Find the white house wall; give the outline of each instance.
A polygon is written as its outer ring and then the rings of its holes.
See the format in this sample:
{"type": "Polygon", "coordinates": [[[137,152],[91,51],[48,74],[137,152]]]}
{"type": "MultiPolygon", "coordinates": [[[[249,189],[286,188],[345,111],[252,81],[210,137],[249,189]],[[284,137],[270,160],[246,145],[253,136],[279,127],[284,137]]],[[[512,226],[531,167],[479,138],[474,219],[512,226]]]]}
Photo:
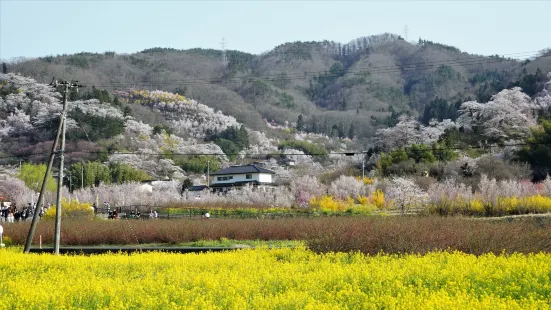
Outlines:
{"type": "Polygon", "coordinates": [[[266,183],[272,183],[272,176],[271,174],[261,173],[259,175],[259,182],[266,183]]]}
{"type": "Polygon", "coordinates": [[[239,182],[248,181],[269,182],[271,183],[272,179],[271,174],[259,173],[251,173],[252,177],[251,179],[246,179],[246,174],[237,174],[219,175],[213,176],[213,179],[211,184],[225,184],[239,182]],[[229,176],[233,176],[233,179],[227,180],[218,180],[218,177],[227,177],[229,176]]]}

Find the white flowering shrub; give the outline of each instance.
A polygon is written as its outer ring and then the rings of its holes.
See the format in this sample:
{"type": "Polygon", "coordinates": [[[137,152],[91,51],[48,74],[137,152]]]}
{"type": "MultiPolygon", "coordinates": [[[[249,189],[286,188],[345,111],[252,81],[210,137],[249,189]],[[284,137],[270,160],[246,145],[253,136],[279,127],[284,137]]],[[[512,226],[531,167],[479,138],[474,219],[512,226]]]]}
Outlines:
{"type": "Polygon", "coordinates": [[[130,183],[120,184],[101,185],[97,187],[85,188],[80,189],[73,192],[73,196],[81,202],[95,203],[97,198],[100,208],[103,202],[108,202],[112,207],[121,206],[135,206],[139,205],[154,206],[164,206],[168,204],[180,201],[180,194],[181,184],[176,181],[169,181],[167,182],[157,182],[152,185],[145,183],[138,183],[134,182],[130,183]]]}
{"type": "Polygon", "coordinates": [[[69,104],[67,108],[69,112],[74,110],[79,109],[84,113],[94,116],[105,118],[111,118],[124,119],[124,116],[121,110],[117,108],[112,106],[108,103],[100,103],[100,101],[96,99],[91,99],[89,100],[82,100],[74,101],[69,104]]]}
{"type": "Polygon", "coordinates": [[[387,198],[391,200],[395,207],[396,207],[400,210],[402,214],[406,213],[408,209],[423,206],[427,201],[428,197],[426,192],[419,188],[413,180],[408,179],[400,177],[397,177],[390,180],[386,187],[385,193],[387,198]]]}
{"type": "Polygon", "coordinates": [[[249,149],[245,150],[245,154],[267,154],[276,152],[278,150],[277,145],[278,145],[278,141],[274,139],[270,139],[266,137],[265,133],[253,130],[247,129],[249,140],[249,145],[250,143],[249,149]]]}
{"type": "Polygon", "coordinates": [[[308,165],[313,164],[314,161],[312,156],[308,155],[306,155],[303,151],[295,149],[284,149],[282,155],[283,153],[284,157],[295,162],[295,164],[300,165],[308,165]]]}
{"type": "Polygon", "coordinates": [[[292,205],[294,201],[294,199],[290,191],[285,186],[280,186],[273,189],[257,189],[252,186],[246,185],[239,189],[230,191],[225,197],[230,203],[247,204],[255,204],[266,205],[276,207],[288,207],[292,205]]]}
{"type": "Polygon", "coordinates": [[[294,197],[296,204],[302,206],[307,205],[310,200],[315,197],[320,197],[327,193],[327,188],[324,184],[320,183],[317,177],[308,175],[304,175],[293,179],[290,184],[290,189],[294,197]]]}
{"type": "Polygon", "coordinates": [[[428,202],[432,204],[441,205],[446,204],[450,202],[456,201],[457,198],[461,201],[469,201],[474,198],[473,192],[471,187],[461,183],[459,183],[452,179],[446,179],[444,181],[432,184],[429,188],[427,192],[428,198],[428,202]]]}
{"type": "MultiPolygon", "coordinates": [[[[516,197],[518,198],[527,197],[540,194],[545,192],[545,190],[541,191],[540,190],[539,186],[527,180],[522,181],[512,180],[497,181],[493,178],[491,179],[484,175],[483,174],[476,193],[479,198],[488,203],[497,204],[500,197],[516,197]]],[[[546,188],[544,184],[542,188],[546,188]]]]}
{"type": "MultiPolygon", "coordinates": [[[[9,198],[11,202],[15,203],[20,208],[26,205],[32,201],[33,197],[33,191],[26,186],[24,182],[14,177],[5,175],[0,178],[0,194],[4,196],[9,198]]],[[[35,201],[36,202],[37,195],[35,195],[35,201]]]]}
{"type": "Polygon", "coordinates": [[[354,200],[357,196],[365,194],[365,189],[364,185],[362,181],[350,176],[341,175],[340,177],[331,183],[328,190],[329,194],[336,198],[342,200],[346,200],[349,196],[354,200]]]}
{"type": "Polygon", "coordinates": [[[249,205],[260,205],[274,207],[289,207],[293,205],[294,201],[293,195],[287,187],[283,186],[273,188],[261,189],[248,185],[239,188],[233,189],[224,195],[207,191],[202,192],[199,200],[196,199],[194,194],[187,192],[185,192],[181,200],[196,203],[223,203],[249,205]]]}
{"type": "Polygon", "coordinates": [[[180,95],[158,90],[152,91],[131,89],[127,91],[115,91],[114,94],[120,98],[124,102],[128,102],[145,105],[169,114],[170,124],[177,133],[184,135],[190,135],[195,138],[205,138],[208,132],[221,132],[230,127],[239,127],[240,125],[234,117],[225,115],[220,111],[217,111],[192,99],[188,99],[180,95]]]}
{"type": "Polygon", "coordinates": [[[538,106],[538,108],[543,110],[547,110],[551,109],[551,72],[549,72],[547,76],[549,80],[544,86],[542,92],[539,93],[536,97],[534,101],[534,104],[538,106]]]}

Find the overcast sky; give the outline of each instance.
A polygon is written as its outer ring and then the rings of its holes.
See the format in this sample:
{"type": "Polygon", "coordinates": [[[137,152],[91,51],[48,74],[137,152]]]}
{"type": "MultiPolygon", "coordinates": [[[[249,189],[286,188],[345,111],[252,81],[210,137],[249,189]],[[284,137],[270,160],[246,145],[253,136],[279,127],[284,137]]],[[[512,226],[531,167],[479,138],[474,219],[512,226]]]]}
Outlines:
{"type": "Polygon", "coordinates": [[[198,47],[219,49],[223,36],[227,43],[227,49],[234,49],[257,54],[271,49],[279,44],[293,41],[332,40],[345,43],[358,37],[388,32],[404,35],[404,29],[407,24],[409,40],[426,39],[455,46],[466,52],[488,55],[497,54],[520,58],[533,55],[537,51],[551,46],[550,18],[551,1],[366,1],[208,1],[98,1],[70,0],[60,1],[0,0],[0,59],[10,59],[14,57],[33,57],[68,53],[114,51],[120,53],[130,53],[153,47],[170,47],[180,49],[198,47]]]}

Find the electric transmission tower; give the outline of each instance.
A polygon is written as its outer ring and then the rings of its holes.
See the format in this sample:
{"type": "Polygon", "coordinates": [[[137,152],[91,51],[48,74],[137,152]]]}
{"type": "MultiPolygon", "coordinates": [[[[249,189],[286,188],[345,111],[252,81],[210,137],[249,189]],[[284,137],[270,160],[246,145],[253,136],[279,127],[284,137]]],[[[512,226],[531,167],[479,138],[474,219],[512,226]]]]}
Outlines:
{"type": "Polygon", "coordinates": [[[222,42],[220,43],[222,50],[222,64],[225,66],[223,67],[227,67],[228,63],[228,61],[226,51],[226,43],[225,38],[222,38],[222,42]]]}
{"type": "Polygon", "coordinates": [[[404,30],[404,39],[407,43],[408,39],[408,35],[409,29],[407,25],[405,25],[404,30]]]}

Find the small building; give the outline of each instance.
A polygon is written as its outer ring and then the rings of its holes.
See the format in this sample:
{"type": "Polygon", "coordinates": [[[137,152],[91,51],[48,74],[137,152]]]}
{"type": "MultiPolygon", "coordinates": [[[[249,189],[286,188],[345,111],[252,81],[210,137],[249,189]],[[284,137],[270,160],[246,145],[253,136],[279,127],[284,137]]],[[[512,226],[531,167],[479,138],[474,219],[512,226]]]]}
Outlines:
{"type": "Polygon", "coordinates": [[[251,185],[257,188],[262,189],[271,188],[275,186],[272,180],[272,177],[276,172],[252,164],[250,165],[235,165],[210,174],[213,177],[209,187],[215,192],[226,192],[234,188],[238,188],[247,185],[251,185]]]}
{"type": "Polygon", "coordinates": [[[195,199],[199,199],[201,198],[201,194],[206,190],[207,190],[211,189],[206,185],[193,185],[195,186],[190,186],[185,189],[185,191],[189,192],[195,199]]]}
{"type": "Polygon", "coordinates": [[[278,161],[278,165],[279,164],[283,166],[295,166],[295,160],[287,158],[283,159],[282,159],[278,161]]]}

